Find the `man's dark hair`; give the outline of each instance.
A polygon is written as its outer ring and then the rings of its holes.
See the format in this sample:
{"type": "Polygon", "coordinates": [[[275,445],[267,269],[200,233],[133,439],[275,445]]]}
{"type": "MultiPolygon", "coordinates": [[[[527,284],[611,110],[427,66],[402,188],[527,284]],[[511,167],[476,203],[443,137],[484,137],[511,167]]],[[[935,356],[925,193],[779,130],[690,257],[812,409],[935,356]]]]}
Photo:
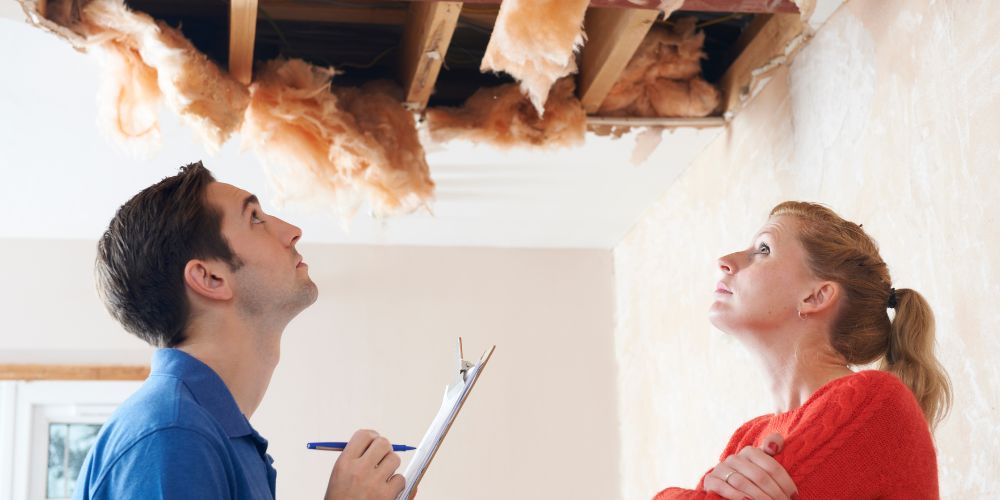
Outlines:
{"type": "Polygon", "coordinates": [[[98,243],[96,270],[98,291],[108,310],[128,331],[154,346],[171,347],[181,344],[189,320],[190,308],[183,277],[185,265],[192,259],[220,259],[236,270],[241,264],[221,232],[222,213],[207,202],[206,187],[216,179],[199,161],[180,168],[179,172],[143,190],[120,207],[98,243]]]}

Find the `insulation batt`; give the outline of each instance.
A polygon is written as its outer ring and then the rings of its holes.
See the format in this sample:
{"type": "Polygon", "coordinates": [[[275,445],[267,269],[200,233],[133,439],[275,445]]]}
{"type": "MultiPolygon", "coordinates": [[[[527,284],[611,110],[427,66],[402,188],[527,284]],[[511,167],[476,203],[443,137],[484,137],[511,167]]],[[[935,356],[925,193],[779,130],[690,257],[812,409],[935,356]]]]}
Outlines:
{"type": "Polygon", "coordinates": [[[454,139],[463,139],[505,147],[520,145],[545,146],[568,146],[582,144],[586,130],[586,116],[581,104],[574,93],[574,82],[572,77],[565,77],[556,82],[548,96],[543,117],[539,117],[532,104],[519,90],[516,84],[508,84],[490,88],[481,88],[459,108],[432,108],[427,110],[426,119],[431,139],[437,142],[444,142],[454,139]]]}
{"type": "Polygon", "coordinates": [[[258,72],[256,81],[251,87],[251,101],[246,113],[242,130],[244,145],[253,148],[263,160],[279,201],[292,195],[298,200],[314,199],[327,206],[332,199],[336,209],[347,221],[366,199],[374,215],[384,216],[411,211],[427,204],[433,196],[434,187],[412,114],[402,107],[399,90],[387,82],[371,82],[360,88],[342,88],[335,93],[330,90],[334,70],[313,66],[301,60],[271,60],[258,72]]]}
{"type": "Polygon", "coordinates": [[[501,4],[496,22],[481,65],[481,71],[506,72],[519,81],[522,89],[540,115],[544,114],[546,99],[553,84],[560,78],[576,72],[575,52],[585,41],[582,25],[589,0],[504,0],[501,4]]]}
{"type": "Polygon", "coordinates": [[[605,116],[672,117],[703,117],[713,112],[718,105],[720,97],[717,89],[700,77],[700,60],[705,57],[702,48],[704,41],[704,32],[696,32],[696,19],[691,17],[679,20],[670,28],[655,27],[649,32],[600,107],[598,113],[605,116]]]}
{"type": "Polygon", "coordinates": [[[249,97],[246,88],[224,73],[204,55],[195,49],[180,32],[142,13],[130,11],[121,0],[93,0],[88,2],[63,0],[50,2],[51,21],[61,23],[82,37],[83,49],[98,53],[104,67],[99,98],[99,122],[104,130],[138,154],[148,154],[159,146],[158,108],[164,102],[181,117],[183,122],[193,127],[209,150],[217,150],[240,125],[249,97]]]}

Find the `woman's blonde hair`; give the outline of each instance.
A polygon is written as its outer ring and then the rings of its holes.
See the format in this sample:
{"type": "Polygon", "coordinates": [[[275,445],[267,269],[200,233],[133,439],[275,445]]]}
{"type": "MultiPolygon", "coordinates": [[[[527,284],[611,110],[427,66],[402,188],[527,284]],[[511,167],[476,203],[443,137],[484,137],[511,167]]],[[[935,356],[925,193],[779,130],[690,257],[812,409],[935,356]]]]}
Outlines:
{"type": "Polygon", "coordinates": [[[913,289],[894,289],[887,266],[880,256],[877,244],[859,225],[845,220],[827,207],[813,203],[789,201],[775,206],[770,216],[795,216],[800,222],[798,238],[808,254],[810,268],[818,278],[837,282],[843,288],[844,296],[839,313],[832,326],[831,344],[850,364],[859,365],[880,361],[879,369],[896,374],[913,392],[932,430],[948,413],[952,400],[950,381],[943,367],[934,355],[935,322],[933,312],[925,299],[913,289]],[[888,308],[895,307],[895,317],[890,320],[888,308]]]}

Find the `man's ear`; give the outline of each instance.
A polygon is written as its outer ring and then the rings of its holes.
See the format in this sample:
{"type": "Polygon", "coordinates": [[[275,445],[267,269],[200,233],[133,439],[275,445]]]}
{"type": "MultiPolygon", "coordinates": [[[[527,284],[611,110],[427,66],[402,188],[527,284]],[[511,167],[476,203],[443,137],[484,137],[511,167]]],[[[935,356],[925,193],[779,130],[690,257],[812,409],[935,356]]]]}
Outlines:
{"type": "Polygon", "coordinates": [[[228,301],[234,296],[228,282],[219,272],[225,264],[217,261],[205,261],[197,259],[191,259],[186,265],[184,271],[184,281],[187,287],[196,294],[210,300],[228,301]]]}
{"type": "Polygon", "coordinates": [[[804,315],[812,315],[825,312],[832,311],[840,299],[842,291],[840,286],[836,283],[832,281],[823,281],[817,283],[812,289],[810,294],[804,299],[800,305],[799,311],[804,315]]]}

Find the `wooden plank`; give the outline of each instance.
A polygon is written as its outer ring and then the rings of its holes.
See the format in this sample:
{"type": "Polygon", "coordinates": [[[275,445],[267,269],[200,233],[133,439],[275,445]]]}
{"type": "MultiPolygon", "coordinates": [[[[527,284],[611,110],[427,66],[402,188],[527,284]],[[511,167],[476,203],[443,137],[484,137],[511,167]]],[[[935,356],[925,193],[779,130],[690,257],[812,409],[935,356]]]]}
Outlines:
{"type": "Polygon", "coordinates": [[[407,11],[403,9],[341,7],[319,2],[273,2],[264,0],[262,8],[267,15],[276,20],[293,21],[304,21],[329,23],[387,25],[403,25],[408,17],[407,11]]]}
{"type": "Polygon", "coordinates": [[[412,3],[409,9],[409,17],[405,26],[401,46],[401,56],[399,62],[400,81],[405,93],[404,104],[411,110],[421,110],[425,108],[434,87],[457,24],[462,7],[462,2],[441,2],[412,3]]]}
{"type": "Polygon", "coordinates": [[[659,14],[659,10],[639,9],[591,8],[587,12],[584,24],[588,39],[581,52],[578,92],[582,104],[587,114],[596,112],[627,65],[659,14]]]}
{"type": "Polygon", "coordinates": [[[687,118],[658,118],[628,117],[608,117],[588,116],[586,120],[588,127],[612,126],[619,127],[649,127],[678,128],[716,128],[726,126],[725,118],[719,117],[687,118]]]}
{"type": "Polygon", "coordinates": [[[762,24],[754,37],[747,43],[746,47],[729,68],[718,83],[722,96],[722,109],[725,116],[731,116],[755,91],[757,86],[768,70],[786,62],[795,50],[794,42],[805,34],[805,25],[798,14],[773,14],[762,24]]]}
{"type": "Polygon", "coordinates": [[[256,28],[258,0],[231,0],[230,7],[230,19],[229,32],[230,36],[229,53],[229,71],[238,81],[244,84],[249,84],[252,78],[253,54],[256,28]]]}
{"type": "Polygon", "coordinates": [[[38,364],[0,364],[0,380],[143,380],[147,378],[150,370],[148,366],[108,365],[60,365],[38,364]]]}
{"type": "MultiPolygon", "coordinates": [[[[686,0],[679,10],[711,12],[744,13],[798,13],[798,7],[790,0],[686,0]]],[[[591,0],[590,7],[605,7],[655,9],[659,8],[662,0],[591,0]]],[[[499,4],[502,0],[466,0],[466,3],[483,4],[499,4]]],[[[436,0],[405,0],[412,2],[431,2],[436,0]]]]}

